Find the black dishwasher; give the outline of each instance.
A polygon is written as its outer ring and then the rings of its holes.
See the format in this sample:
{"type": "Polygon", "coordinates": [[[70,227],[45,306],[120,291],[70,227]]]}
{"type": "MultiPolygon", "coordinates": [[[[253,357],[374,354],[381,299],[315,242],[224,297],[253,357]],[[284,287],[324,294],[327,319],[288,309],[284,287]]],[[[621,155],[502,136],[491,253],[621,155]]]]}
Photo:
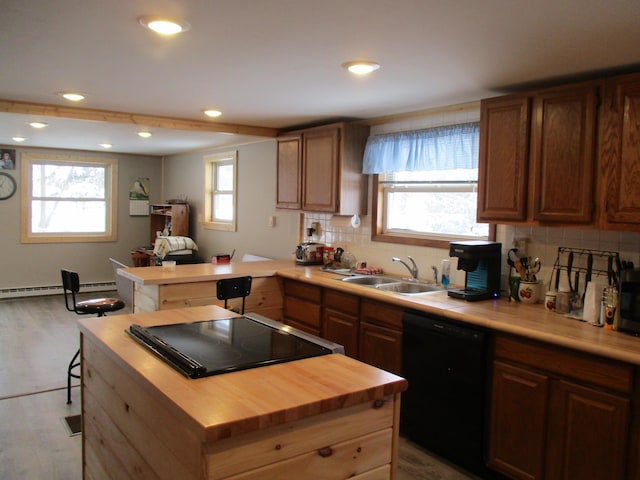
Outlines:
{"type": "Polygon", "coordinates": [[[489,339],[488,332],[423,313],[406,312],[403,316],[403,375],[409,382],[409,389],[402,394],[401,409],[401,433],[413,442],[465,469],[484,478],[493,478],[494,474],[485,467],[484,450],[485,401],[489,339]]]}

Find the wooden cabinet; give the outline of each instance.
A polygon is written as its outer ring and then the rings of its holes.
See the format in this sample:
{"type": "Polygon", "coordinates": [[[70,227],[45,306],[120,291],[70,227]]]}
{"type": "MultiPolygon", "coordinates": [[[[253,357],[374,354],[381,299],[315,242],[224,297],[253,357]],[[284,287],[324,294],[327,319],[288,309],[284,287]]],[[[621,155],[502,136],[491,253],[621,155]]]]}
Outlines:
{"type": "Polygon", "coordinates": [[[321,331],[321,314],[322,288],[308,283],[285,279],[283,282],[283,293],[284,291],[282,321],[286,324],[320,337],[321,331]]]}
{"type": "Polygon", "coordinates": [[[358,358],[358,347],[360,315],[360,298],[357,296],[329,289],[324,289],[322,337],[344,346],[345,350],[345,354],[354,358],[358,358]]]}
{"type": "Polygon", "coordinates": [[[530,161],[530,181],[533,187],[531,198],[533,211],[532,217],[535,221],[568,224],[575,223],[588,224],[593,222],[595,195],[594,185],[596,154],[596,126],[599,83],[587,83],[564,87],[538,93],[533,97],[530,161]]]}
{"type": "Polygon", "coordinates": [[[166,229],[171,236],[189,236],[189,204],[156,204],[150,206],[150,243],[154,244],[156,237],[156,232],[162,232],[166,229]]]}
{"type": "Polygon", "coordinates": [[[597,107],[600,82],[586,82],[538,91],[527,94],[483,100],[481,106],[478,213],[479,221],[496,221],[506,223],[524,222],[546,224],[594,224],[597,107]]]}
{"type": "Polygon", "coordinates": [[[392,305],[363,298],[361,305],[359,351],[359,360],[365,362],[393,373],[400,374],[402,365],[402,319],[403,309],[392,305]]]}
{"type": "Polygon", "coordinates": [[[602,106],[602,124],[600,142],[600,150],[601,164],[600,175],[607,179],[601,200],[605,210],[602,227],[606,229],[637,229],[640,222],[640,190],[638,186],[640,179],[640,103],[640,73],[608,79],[605,84],[602,106]]]}
{"type": "Polygon", "coordinates": [[[369,126],[344,123],[339,123],[288,133],[278,138],[277,181],[277,192],[276,207],[278,208],[349,215],[356,214],[367,214],[367,176],[362,174],[362,162],[369,126]]]}
{"type": "Polygon", "coordinates": [[[396,374],[401,374],[402,340],[402,319],[403,309],[386,303],[371,300],[355,295],[294,280],[284,279],[283,322],[294,327],[322,337],[344,346],[346,354],[361,361],[396,374]]]}
{"type": "Polygon", "coordinates": [[[497,335],[495,341],[495,359],[493,365],[488,461],[492,468],[515,479],[567,479],[581,478],[626,479],[626,464],[630,446],[629,435],[631,397],[634,383],[634,368],[630,365],[503,335],[497,335]]]}
{"type": "Polygon", "coordinates": [[[525,221],[527,214],[527,207],[530,124],[530,99],[525,96],[509,96],[481,101],[481,116],[477,215],[479,221],[525,221]]]}
{"type": "Polygon", "coordinates": [[[302,137],[299,133],[298,135],[286,136],[278,138],[277,157],[277,171],[276,206],[279,208],[296,209],[300,209],[302,204],[302,153],[301,149],[302,141],[302,137]]]}

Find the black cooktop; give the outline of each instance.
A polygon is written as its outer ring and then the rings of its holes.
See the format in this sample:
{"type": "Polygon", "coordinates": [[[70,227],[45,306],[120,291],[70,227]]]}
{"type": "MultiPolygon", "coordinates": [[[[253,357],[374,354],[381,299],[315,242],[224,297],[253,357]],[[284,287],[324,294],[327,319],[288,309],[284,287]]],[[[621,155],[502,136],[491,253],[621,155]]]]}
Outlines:
{"type": "Polygon", "coordinates": [[[137,341],[157,355],[174,368],[189,378],[198,378],[333,353],[333,350],[306,338],[290,333],[283,325],[273,321],[266,323],[245,316],[241,317],[148,327],[132,324],[127,332],[137,341]]]}

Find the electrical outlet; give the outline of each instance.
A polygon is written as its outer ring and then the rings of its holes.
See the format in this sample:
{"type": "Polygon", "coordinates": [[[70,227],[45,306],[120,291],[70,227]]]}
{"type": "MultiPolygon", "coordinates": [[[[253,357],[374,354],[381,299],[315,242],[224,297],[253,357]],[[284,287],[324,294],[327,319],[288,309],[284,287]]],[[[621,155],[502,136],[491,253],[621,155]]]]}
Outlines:
{"type": "Polygon", "coordinates": [[[276,217],[274,216],[269,216],[268,221],[268,227],[275,227],[276,223],[276,217]]]}

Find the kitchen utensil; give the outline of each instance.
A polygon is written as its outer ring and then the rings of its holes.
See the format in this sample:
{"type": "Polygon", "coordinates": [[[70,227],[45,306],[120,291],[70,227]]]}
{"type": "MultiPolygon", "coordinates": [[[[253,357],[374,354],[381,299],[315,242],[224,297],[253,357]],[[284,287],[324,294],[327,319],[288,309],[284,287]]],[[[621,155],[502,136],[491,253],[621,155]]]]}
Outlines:
{"type": "Polygon", "coordinates": [[[587,261],[587,268],[585,282],[585,290],[583,294],[582,299],[583,304],[584,304],[585,298],[587,292],[587,288],[590,282],[591,282],[593,266],[593,254],[589,253],[587,261]]]}
{"type": "Polygon", "coordinates": [[[570,291],[571,292],[573,292],[572,282],[571,277],[574,255],[573,251],[571,251],[568,256],[567,265],[567,273],[570,291]]]}

